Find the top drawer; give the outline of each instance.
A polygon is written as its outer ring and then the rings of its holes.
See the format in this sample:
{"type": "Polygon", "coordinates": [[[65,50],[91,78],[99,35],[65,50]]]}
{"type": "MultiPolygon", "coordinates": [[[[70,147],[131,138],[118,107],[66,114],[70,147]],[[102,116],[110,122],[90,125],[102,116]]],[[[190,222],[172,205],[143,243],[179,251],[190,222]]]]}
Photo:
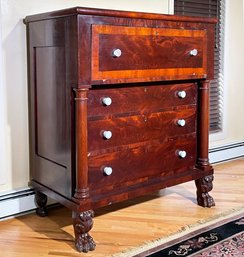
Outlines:
{"type": "Polygon", "coordinates": [[[106,84],[106,80],[117,82],[126,81],[151,81],[161,79],[177,79],[200,78],[205,78],[207,71],[207,35],[205,30],[192,30],[157,28],[149,28],[103,25],[92,25],[92,81],[102,81],[106,84]]]}

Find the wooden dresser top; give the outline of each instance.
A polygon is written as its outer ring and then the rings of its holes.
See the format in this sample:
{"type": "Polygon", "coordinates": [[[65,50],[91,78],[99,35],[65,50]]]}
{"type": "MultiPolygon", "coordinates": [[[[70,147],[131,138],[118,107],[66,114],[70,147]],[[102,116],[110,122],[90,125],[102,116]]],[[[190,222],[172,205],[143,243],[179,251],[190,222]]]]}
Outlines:
{"type": "Polygon", "coordinates": [[[194,22],[209,23],[215,23],[218,21],[214,18],[196,17],[179,16],[154,13],[139,12],[125,11],[116,10],[102,9],[91,8],[81,7],[75,7],[73,8],[65,9],[56,11],[39,14],[27,16],[24,20],[25,23],[41,20],[54,18],[67,16],[78,15],[85,15],[104,16],[128,18],[145,19],[159,20],[176,21],[194,22]]]}

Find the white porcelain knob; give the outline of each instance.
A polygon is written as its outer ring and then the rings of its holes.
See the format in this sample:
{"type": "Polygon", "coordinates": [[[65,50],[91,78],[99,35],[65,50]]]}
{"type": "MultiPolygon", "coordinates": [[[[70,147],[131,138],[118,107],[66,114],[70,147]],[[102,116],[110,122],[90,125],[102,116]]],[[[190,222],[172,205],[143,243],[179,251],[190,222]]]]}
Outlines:
{"type": "Polygon", "coordinates": [[[112,168],[110,167],[104,167],[103,171],[105,175],[106,174],[108,176],[110,176],[112,173],[112,168]]]}
{"type": "Polygon", "coordinates": [[[102,99],[102,103],[107,106],[111,105],[112,103],[112,99],[109,97],[105,97],[102,99]]]}
{"type": "Polygon", "coordinates": [[[186,151],[182,150],[181,149],[178,153],[179,157],[184,158],[185,158],[187,154],[186,151]]]}
{"type": "Polygon", "coordinates": [[[190,55],[193,56],[197,56],[198,52],[198,50],[197,49],[193,49],[190,51],[190,55]]]}
{"type": "Polygon", "coordinates": [[[184,127],[186,123],[187,122],[183,119],[179,119],[177,122],[178,125],[182,127],[184,127]]]}
{"type": "Polygon", "coordinates": [[[110,131],[103,131],[103,133],[102,133],[104,138],[106,139],[110,139],[112,136],[112,132],[110,131]]]}
{"type": "Polygon", "coordinates": [[[183,99],[184,98],[186,97],[186,92],[184,91],[179,91],[178,93],[178,97],[183,99]]]}
{"type": "Polygon", "coordinates": [[[119,49],[114,49],[112,53],[112,56],[116,58],[118,58],[122,55],[122,51],[119,49]]]}

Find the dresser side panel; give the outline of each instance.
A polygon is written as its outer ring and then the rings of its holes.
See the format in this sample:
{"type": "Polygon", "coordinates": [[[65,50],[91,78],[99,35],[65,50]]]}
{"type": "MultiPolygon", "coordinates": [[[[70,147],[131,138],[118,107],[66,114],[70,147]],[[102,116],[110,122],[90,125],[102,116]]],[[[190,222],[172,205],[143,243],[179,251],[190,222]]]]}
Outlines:
{"type": "Polygon", "coordinates": [[[29,93],[30,155],[30,165],[31,179],[58,193],[67,197],[71,197],[71,156],[70,99],[70,91],[67,87],[67,69],[66,65],[67,53],[66,55],[65,19],[48,20],[30,23],[28,26],[28,39],[29,77],[29,93]]]}

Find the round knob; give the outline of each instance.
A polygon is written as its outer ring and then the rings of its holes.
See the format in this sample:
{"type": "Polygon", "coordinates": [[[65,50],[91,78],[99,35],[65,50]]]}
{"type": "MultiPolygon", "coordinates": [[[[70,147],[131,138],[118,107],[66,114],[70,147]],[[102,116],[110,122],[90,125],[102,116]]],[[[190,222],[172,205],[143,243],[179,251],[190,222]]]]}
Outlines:
{"type": "Polygon", "coordinates": [[[105,175],[106,174],[108,176],[110,176],[112,173],[112,168],[110,167],[104,167],[103,171],[105,175]]]}
{"type": "Polygon", "coordinates": [[[187,122],[183,119],[179,119],[177,122],[178,125],[182,127],[184,127],[186,123],[187,122]]]}
{"type": "Polygon", "coordinates": [[[102,99],[102,103],[107,106],[111,105],[112,103],[112,99],[109,97],[105,97],[102,99]]]}
{"type": "Polygon", "coordinates": [[[182,150],[181,149],[178,153],[179,157],[184,158],[185,158],[187,154],[186,151],[182,150]]]}
{"type": "Polygon", "coordinates": [[[112,53],[112,56],[116,58],[118,58],[122,55],[122,51],[119,49],[114,49],[112,53]]]}
{"type": "Polygon", "coordinates": [[[183,99],[184,98],[186,97],[186,92],[184,91],[179,91],[178,93],[178,97],[183,99]]]}
{"type": "Polygon", "coordinates": [[[110,131],[103,131],[103,133],[102,134],[105,139],[110,139],[112,136],[112,132],[110,131]]]}
{"type": "Polygon", "coordinates": [[[190,55],[193,56],[197,56],[198,52],[198,50],[197,49],[193,49],[190,51],[190,55]]]}

